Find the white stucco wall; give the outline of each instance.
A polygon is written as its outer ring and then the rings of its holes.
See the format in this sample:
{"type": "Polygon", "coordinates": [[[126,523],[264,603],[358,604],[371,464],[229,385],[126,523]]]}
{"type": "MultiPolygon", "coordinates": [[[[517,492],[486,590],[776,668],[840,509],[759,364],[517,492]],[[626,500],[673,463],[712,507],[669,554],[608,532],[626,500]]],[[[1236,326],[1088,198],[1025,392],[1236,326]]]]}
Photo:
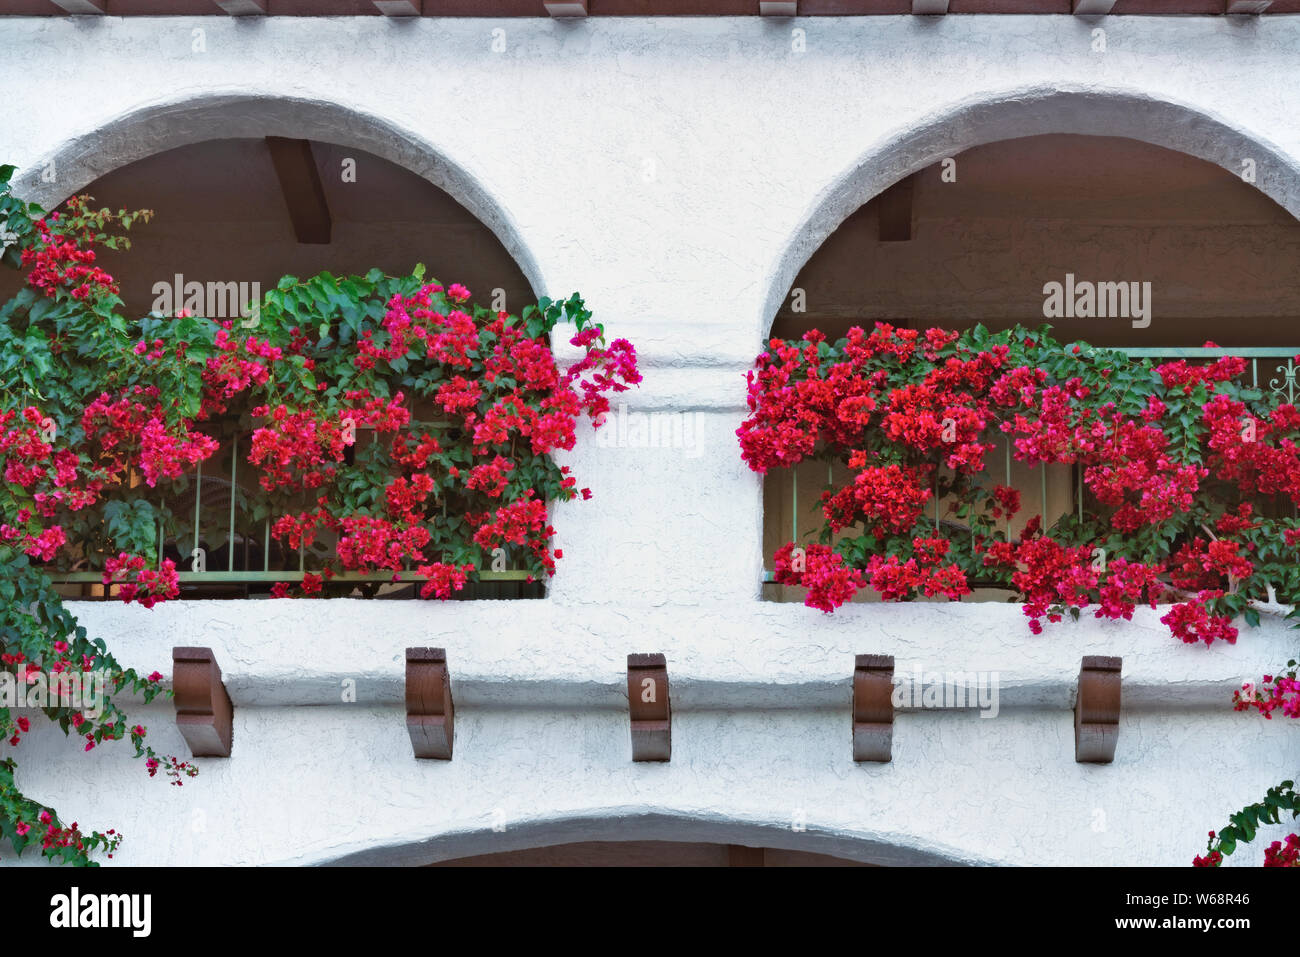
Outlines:
{"type": "MultiPolygon", "coordinates": [[[[109,636],[123,664],[166,668],[173,645],[204,642],[214,648],[236,709],[232,758],[200,760],[201,774],[179,789],[151,780],[123,746],[103,746],[88,754],[44,723],[20,745],[19,784],[82,823],[110,822],[129,836],[116,859],[120,864],[416,863],[574,840],[698,840],[818,851],[876,863],[1185,864],[1228,813],[1262,795],[1295,756],[1294,729],[1227,710],[1231,690],[1294,653],[1293,631],[1273,615],[1233,646],[1189,647],[1172,640],[1149,608],[1128,623],[1083,619],[1030,636],[1018,607],[1001,604],[864,605],[827,615],[795,605],[753,602],[738,608],[570,606],[556,601],[448,603],[337,601],[173,602],[148,611],[113,603],[77,603],[76,612],[92,634],[109,636]],[[896,718],[892,764],[854,764],[850,746],[850,680],[855,652],[892,653],[906,693],[916,672],[997,672],[997,715],[986,719],[976,711],[906,708],[896,718]],[[413,759],[401,708],[404,649],[412,645],[446,646],[456,709],[455,757],[450,763],[413,759]],[[1074,762],[1072,710],[1080,658],[1089,653],[1124,657],[1124,708],[1115,763],[1096,767],[1074,762]],[[664,767],[631,763],[624,672],[628,651],[661,650],[668,658],[673,707],[673,761],[664,767]]],[[[132,709],[159,751],[187,754],[169,706],[132,709]]],[[[1238,861],[1259,860],[1262,845],[1239,851],[1238,861]]]]}
{"type": "MultiPolygon", "coordinates": [[[[78,613],[129,662],[167,671],[172,644],[214,646],[236,702],[235,753],[180,790],[152,781],[118,749],[85,754],[43,729],[25,743],[20,783],[86,825],[106,821],[128,833],[121,863],[327,862],[355,854],[418,862],[550,841],[653,837],[766,843],[870,859],[1037,863],[1186,863],[1206,832],[1288,772],[1296,750],[1288,728],[1228,711],[1227,689],[1292,657],[1290,633],[1272,625],[1226,649],[1182,648],[1145,612],[1132,625],[1085,622],[1030,635],[1015,607],[859,606],[834,615],[761,602],[761,483],[739,460],[733,433],[744,413],[744,373],[799,266],[846,215],[898,177],[980,142],[1053,131],[1128,136],[1190,153],[1235,171],[1254,158],[1260,190],[1300,214],[1300,17],[1106,19],[1107,52],[1093,52],[1092,23],[1061,16],[945,18],[508,20],[1,19],[0,160],[21,166],[23,191],[53,204],[116,166],[175,145],[228,136],[299,136],[357,146],[405,165],[448,191],[494,230],[540,293],[581,292],[606,328],[637,343],[646,379],[630,409],[701,413],[705,439],[700,450],[598,448],[589,432],[565,459],[596,498],[556,510],[561,570],[546,601],[478,604],[184,603],[153,609],[82,605],[78,613]],[[894,653],[900,669],[999,670],[1005,699],[999,719],[927,711],[899,716],[891,766],[855,766],[848,755],[848,678],[857,652],[894,653]],[[458,704],[456,759],[448,764],[413,760],[397,703],[404,647],[446,645],[458,704]],[[675,688],[674,761],[664,768],[631,765],[620,677],[628,651],[666,651],[675,688]],[[1114,766],[1074,764],[1070,706],[1081,655],[1123,654],[1127,705],[1114,766]],[[342,677],[359,680],[356,705],[333,698],[342,677]],[[792,51],[791,30],[806,30],[806,53],[792,51]],[[789,830],[796,808],[805,809],[808,831],[789,830]],[[55,184],[38,174],[53,159],[55,184]],[[207,52],[191,51],[199,27],[207,52]]],[[[184,750],[165,709],[147,709],[158,747],[184,750]]]]}

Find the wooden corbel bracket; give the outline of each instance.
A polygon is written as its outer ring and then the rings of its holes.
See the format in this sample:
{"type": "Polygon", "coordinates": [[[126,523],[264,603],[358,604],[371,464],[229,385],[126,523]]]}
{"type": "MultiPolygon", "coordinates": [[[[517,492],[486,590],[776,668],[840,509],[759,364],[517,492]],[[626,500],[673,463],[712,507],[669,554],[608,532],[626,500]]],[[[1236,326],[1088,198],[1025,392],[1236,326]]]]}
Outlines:
{"type": "Polygon", "coordinates": [[[894,657],[885,655],[856,655],[853,680],[852,731],[853,761],[858,762],[889,762],[892,757],[892,735],[894,712],[892,697],[894,665],[894,657]]]}
{"type": "Polygon", "coordinates": [[[627,683],[631,730],[632,758],[633,762],[669,761],[671,757],[671,712],[669,686],[665,654],[628,654],[627,683]]]}
{"type": "Polygon", "coordinates": [[[1121,671],[1122,661],[1121,657],[1084,656],[1082,660],[1075,711],[1075,743],[1076,761],[1082,763],[1109,763],[1113,761],[1117,744],[1121,703],[1121,671]]]}
{"type": "Polygon", "coordinates": [[[441,648],[408,648],[406,652],[405,698],[407,713],[407,728],[416,758],[451,760],[454,738],[454,710],[445,650],[441,648]]]}
{"type": "Polygon", "coordinates": [[[177,725],[194,757],[227,757],[231,756],[233,729],[233,705],[222,680],[221,670],[216,661],[212,649],[205,647],[173,647],[173,683],[177,725]]]}

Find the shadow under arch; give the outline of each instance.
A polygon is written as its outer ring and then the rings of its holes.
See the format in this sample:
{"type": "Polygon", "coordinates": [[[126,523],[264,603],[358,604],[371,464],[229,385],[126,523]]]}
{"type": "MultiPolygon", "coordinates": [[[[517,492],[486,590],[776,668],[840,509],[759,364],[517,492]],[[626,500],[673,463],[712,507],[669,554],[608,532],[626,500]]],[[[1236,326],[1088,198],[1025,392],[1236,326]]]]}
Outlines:
{"type": "Polygon", "coordinates": [[[668,841],[690,843],[743,844],[817,853],[875,865],[912,866],[943,866],[991,863],[951,851],[943,852],[879,838],[811,827],[797,833],[788,820],[747,820],[718,813],[691,813],[641,809],[612,808],[512,823],[496,832],[491,825],[350,852],[317,863],[328,866],[415,866],[481,855],[584,842],[639,841],[668,841]]]}
{"type": "Polygon", "coordinates": [[[1195,156],[1240,176],[1245,158],[1255,161],[1255,187],[1300,220],[1300,159],[1290,155],[1267,139],[1193,106],[1128,90],[1033,88],[996,92],[957,103],[929,118],[887,135],[863,153],[813,200],[807,215],[782,246],[775,262],[759,319],[760,339],[764,339],[798,272],[837,227],[865,203],[904,177],[946,158],[988,143],[1047,134],[1073,134],[1129,138],[1195,156]]]}
{"type": "Polygon", "coordinates": [[[24,198],[50,209],[106,174],[137,161],[174,148],[214,140],[276,136],[312,140],[360,149],[399,165],[440,188],[469,211],[498,238],[538,296],[546,289],[539,265],[511,216],[470,172],[428,141],[388,120],[328,100],[272,94],[202,93],[131,109],[98,128],[69,139],[35,162],[22,177],[24,198]],[[48,183],[30,173],[54,162],[56,182],[48,183]]]}

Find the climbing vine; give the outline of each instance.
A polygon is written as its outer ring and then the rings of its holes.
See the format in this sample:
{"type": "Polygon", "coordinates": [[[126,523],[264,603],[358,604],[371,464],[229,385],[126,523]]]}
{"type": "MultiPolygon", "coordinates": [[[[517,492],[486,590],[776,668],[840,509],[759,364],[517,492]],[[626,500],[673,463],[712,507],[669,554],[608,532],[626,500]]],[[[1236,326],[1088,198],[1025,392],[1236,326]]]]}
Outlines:
{"type": "MultiPolygon", "coordinates": [[[[1048,327],[991,332],[980,325],[964,332],[899,329],[883,323],[833,342],[814,330],[798,341],[772,340],[749,374],[749,416],[737,431],[744,460],[760,474],[815,459],[842,466],[849,478],[823,490],[816,541],[787,542],[775,555],[775,582],[806,588],[805,604],[830,613],[866,588],[892,601],[942,596],[959,601],[976,587],[1003,588],[1022,601],[1033,632],[1089,608],[1097,618],[1130,619],[1138,604],[1170,603],[1161,620],[1183,643],[1237,641],[1239,619],[1256,626],[1262,603],[1299,601],[1300,410],[1242,381],[1246,360],[1228,355],[1206,364],[1131,358],[1119,351],[1053,340],[1048,327]],[[1009,520],[1023,508],[1018,491],[993,479],[987,461],[1002,435],[1019,463],[1073,466],[1084,494],[1079,509],[1057,517],[1034,515],[1015,536],[1009,520]]],[[[1289,783],[1271,793],[1258,812],[1246,808],[1211,842],[1214,862],[1254,835],[1254,825],[1294,806],[1289,783]]],[[[1300,717],[1293,661],[1287,677],[1268,676],[1239,707],[1300,717]]],[[[1295,863],[1297,837],[1270,850],[1270,861],[1295,863]]]]}
{"type": "MultiPolygon", "coordinates": [[[[517,316],[473,305],[468,288],[435,282],[418,265],[408,276],[286,277],[236,319],[213,320],[181,311],[127,320],[116,281],[97,264],[96,248],[128,249],[127,232],[151,213],[93,209],[90,197],[76,197],[51,214],[10,194],[11,167],[0,167],[0,262],[23,271],[24,286],[0,308],[0,674],[18,694],[0,701],[0,733],[16,751],[32,725],[15,698],[84,739],[86,749],[129,736],[151,777],[162,771],[177,784],[197,772],[190,763],[155,754],[112,698],[130,691],[149,701],[160,693],[162,674],[140,675],[117,664],[102,639],[91,639],[66,606],[50,572],[93,571],[111,596],[148,607],[180,595],[180,570],[202,570],[207,551],[223,547],[233,568],[239,537],[270,565],[291,571],[269,593],[274,598],[374,593],[375,583],[334,580],[341,571],[370,576],[416,572],[422,598],[451,598],[491,565],[506,563],[539,579],[553,575],[563,550],[551,546],[550,503],[592,497],[551,453],[574,447],[581,418],[600,425],[611,396],[639,383],[635,349],[624,339],[608,342],[578,295],[559,302],[543,299],[517,316]],[[231,483],[229,508],[236,518],[220,541],[197,487],[203,464],[242,466],[256,483],[231,483]],[[104,698],[94,717],[71,696],[72,677],[105,674],[104,698]],[[568,368],[557,367],[549,339],[566,322],[578,357],[568,368]]],[[[34,842],[52,859],[87,865],[96,851],[114,852],[122,836],[113,830],[85,832],[19,791],[13,756],[0,761],[0,832],[18,852],[34,842]]]]}

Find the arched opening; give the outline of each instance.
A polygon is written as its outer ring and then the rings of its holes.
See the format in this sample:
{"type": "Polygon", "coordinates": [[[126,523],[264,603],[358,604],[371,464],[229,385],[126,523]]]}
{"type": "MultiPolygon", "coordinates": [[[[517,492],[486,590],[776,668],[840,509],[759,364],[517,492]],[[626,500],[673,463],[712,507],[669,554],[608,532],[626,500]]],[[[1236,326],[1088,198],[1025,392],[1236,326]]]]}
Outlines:
{"type": "Polygon", "coordinates": [[[1300,221],[1248,182],[1203,159],[1126,138],[1049,134],[983,144],[934,163],[889,186],[846,218],[805,263],[791,285],[801,296],[786,295],[771,327],[774,337],[795,338],[815,327],[834,339],[852,326],[882,321],[912,327],[966,328],[979,322],[992,329],[1051,322],[1060,340],[1084,339],[1098,345],[1197,346],[1207,339],[1238,346],[1276,345],[1300,310],[1300,221]],[[1140,281],[1151,284],[1151,324],[1141,328],[1121,317],[1044,317],[1043,285],[1071,273],[1079,281],[1140,281]]]}
{"type": "Polygon", "coordinates": [[[848,218],[870,200],[911,175],[981,145],[1051,134],[1125,138],[1200,158],[1238,176],[1250,160],[1254,187],[1296,216],[1300,216],[1300,162],[1272,144],[1266,136],[1176,102],[1118,88],[1080,90],[1036,87],[1009,90],[958,103],[924,123],[912,123],[881,137],[811,203],[809,212],[783,245],[770,273],[767,296],[759,318],[759,339],[765,336],[798,274],[827,238],[848,218]]]}
{"type": "Polygon", "coordinates": [[[358,850],[322,863],[335,865],[406,866],[542,866],[565,865],[610,866],[926,866],[968,864],[974,862],[940,851],[915,838],[872,837],[868,832],[824,830],[795,821],[759,821],[730,817],[722,813],[682,814],[636,808],[609,808],[582,814],[542,817],[358,850]]]}
{"type": "MultiPolygon", "coordinates": [[[[1244,147],[1234,172],[1217,163],[1187,152],[1151,144],[1168,132],[1159,124],[1145,137],[1047,132],[991,142],[960,127],[953,136],[981,141],[968,149],[947,153],[897,179],[843,218],[802,264],[775,313],[770,336],[793,340],[816,328],[833,341],[857,325],[869,331],[877,321],[904,328],[966,330],[979,323],[993,331],[1049,323],[1057,340],[1134,350],[1140,354],[1197,359],[1197,349],[1209,341],[1248,358],[1247,382],[1294,397],[1296,370],[1292,358],[1300,349],[1300,220],[1281,201],[1293,197],[1281,164],[1270,158],[1272,195],[1261,190],[1260,147],[1244,147]],[[1076,294],[1092,286],[1076,310],[1076,294]]],[[[797,467],[767,474],[764,485],[764,550],[767,561],[784,542],[804,540],[820,525],[819,493],[850,475],[842,466],[807,460],[797,467]]],[[[1008,529],[1011,535],[1041,511],[1045,526],[1076,509],[1084,494],[1077,468],[1021,465],[1000,445],[991,458],[998,466],[997,481],[1016,488],[1030,505],[1008,529]]],[[[764,595],[777,600],[802,600],[804,590],[768,584],[764,595]]],[[[876,600],[875,593],[863,590],[855,600],[876,600]]]]}
{"type": "MultiPolygon", "coordinates": [[[[96,208],[153,210],[153,221],[132,229],[130,251],[101,251],[99,261],[117,280],[128,316],[183,314],[239,321],[284,276],[391,274],[405,277],[421,262],[428,278],[469,287],[478,304],[517,313],[534,300],[538,270],[506,215],[465,172],[424,143],[387,124],[327,103],[221,96],[136,112],[66,144],[21,174],[14,190],[53,209],[70,195],[91,194],[96,208]]],[[[159,561],[170,558],[182,572],[181,596],[189,599],[269,595],[274,582],[305,574],[303,547],[286,546],[272,531],[271,517],[245,459],[251,427],[245,410],[233,410],[217,428],[220,451],[153,506],[185,527],[173,534],[158,531],[159,561]]],[[[456,598],[541,598],[545,585],[508,562],[455,594],[456,598]]],[[[69,597],[107,597],[94,562],[78,560],[55,572],[69,597]]],[[[413,563],[391,583],[367,580],[356,586],[366,595],[407,598],[420,592],[413,563]]],[[[0,276],[0,301],[18,291],[23,276],[6,269],[0,276]]],[[[426,400],[410,408],[413,423],[427,423],[441,414],[426,400]]],[[[347,454],[349,464],[378,438],[362,429],[347,454]]]]}
{"type": "MultiPolygon", "coordinates": [[[[129,316],[172,311],[184,298],[183,285],[194,280],[207,287],[237,282],[249,288],[272,289],[283,274],[308,277],[324,270],[342,276],[378,268],[393,275],[408,272],[419,261],[441,282],[461,282],[485,302],[497,289],[506,308],[517,310],[536,297],[528,279],[497,236],[446,191],[396,163],[352,146],[320,141],[262,137],[219,139],[176,147],[114,169],[78,190],[109,209],[153,209],[153,221],[132,231],[130,251],[106,251],[99,260],[118,281],[129,316]]],[[[22,278],[7,269],[0,277],[0,296],[13,295],[22,278]]],[[[215,305],[229,306],[219,294],[215,305]]]]}
{"type": "Polygon", "coordinates": [[[432,867],[552,867],[556,866],[635,867],[868,867],[874,865],[826,854],[777,848],[706,842],[658,841],[583,841],[520,850],[484,854],[436,862],[432,867]]]}
{"type": "Polygon", "coordinates": [[[445,141],[431,142],[394,123],[331,101],[312,98],[219,93],[204,93],[137,108],[57,146],[22,171],[15,183],[15,192],[50,209],[118,169],[180,147],[222,140],[275,137],[341,144],[380,157],[441,189],[495,235],[535,291],[545,289],[541,268],[506,207],[457,161],[460,149],[450,128],[445,141]]]}

